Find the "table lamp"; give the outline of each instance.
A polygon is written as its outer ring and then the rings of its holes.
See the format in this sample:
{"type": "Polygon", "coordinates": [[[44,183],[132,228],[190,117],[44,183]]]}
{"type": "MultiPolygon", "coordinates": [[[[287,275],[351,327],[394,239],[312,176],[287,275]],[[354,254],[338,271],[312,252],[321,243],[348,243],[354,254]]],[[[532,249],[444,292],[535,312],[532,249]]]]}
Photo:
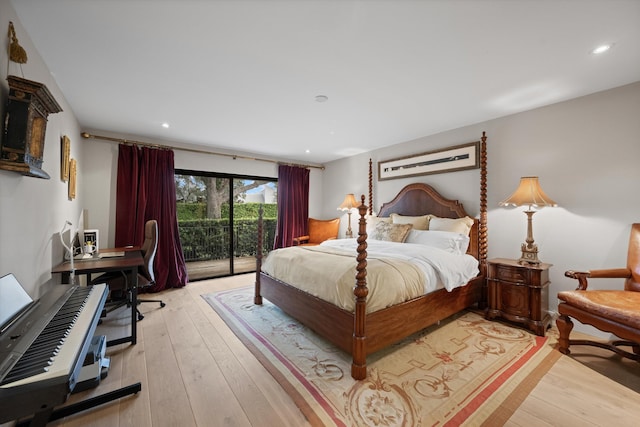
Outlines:
{"type": "Polygon", "coordinates": [[[353,193],[349,193],[351,194],[347,194],[343,202],[337,209],[343,211],[347,211],[348,215],[348,228],[346,232],[346,237],[351,238],[353,237],[353,234],[351,226],[351,213],[352,209],[357,208],[359,205],[353,193]]]}
{"type": "Polygon", "coordinates": [[[518,261],[521,264],[531,264],[536,265],[542,263],[538,258],[538,249],[534,241],[532,230],[532,216],[536,212],[532,207],[541,208],[547,206],[554,207],[558,205],[546,195],[540,186],[538,177],[522,177],[519,185],[515,192],[508,198],[499,203],[500,206],[529,206],[524,212],[528,218],[528,225],[526,242],[521,245],[522,254],[518,261]]]}

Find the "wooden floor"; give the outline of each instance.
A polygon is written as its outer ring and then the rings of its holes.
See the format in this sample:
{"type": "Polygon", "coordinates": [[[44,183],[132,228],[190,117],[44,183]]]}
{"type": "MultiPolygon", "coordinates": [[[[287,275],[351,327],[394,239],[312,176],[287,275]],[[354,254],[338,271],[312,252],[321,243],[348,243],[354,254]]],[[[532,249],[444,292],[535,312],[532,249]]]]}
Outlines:
{"type": "MultiPolygon", "coordinates": [[[[302,426],[309,425],[291,399],[200,296],[205,293],[253,283],[253,274],[191,283],[184,288],[169,290],[153,296],[161,296],[168,305],[161,309],[155,304],[144,304],[140,306],[146,317],[138,325],[138,342],[136,346],[124,345],[107,349],[112,364],[108,375],[97,388],[72,396],[72,400],[106,392],[136,382],[142,382],[142,391],[137,395],[51,423],[55,426],[302,426]]],[[[574,426],[637,425],[640,415],[637,393],[595,372],[568,356],[562,356],[505,425],[512,426],[574,426]]],[[[125,335],[128,329],[128,312],[113,313],[98,329],[109,338],[125,335]]],[[[640,376],[637,363],[631,367],[632,375],[640,376]]],[[[604,363],[620,363],[609,359],[604,363]]]]}

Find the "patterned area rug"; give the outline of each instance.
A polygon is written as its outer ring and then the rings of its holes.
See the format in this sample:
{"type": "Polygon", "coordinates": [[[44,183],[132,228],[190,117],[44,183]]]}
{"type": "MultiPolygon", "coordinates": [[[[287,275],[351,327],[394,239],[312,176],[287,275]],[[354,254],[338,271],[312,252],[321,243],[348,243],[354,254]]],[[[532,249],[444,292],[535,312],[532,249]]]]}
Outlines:
{"type": "Polygon", "coordinates": [[[561,354],[552,350],[556,340],[554,336],[538,337],[524,330],[485,320],[482,316],[472,312],[463,312],[406,339],[389,348],[368,357],[368,378],[358,382],[350,377],[351,360],[349,355],[337,349],[266,300],[262,306],[253,305],[253,287],[202,295],[206,300],[287,392],[314,426],[418,426],[501,425],[509,418],[561,354]]]}

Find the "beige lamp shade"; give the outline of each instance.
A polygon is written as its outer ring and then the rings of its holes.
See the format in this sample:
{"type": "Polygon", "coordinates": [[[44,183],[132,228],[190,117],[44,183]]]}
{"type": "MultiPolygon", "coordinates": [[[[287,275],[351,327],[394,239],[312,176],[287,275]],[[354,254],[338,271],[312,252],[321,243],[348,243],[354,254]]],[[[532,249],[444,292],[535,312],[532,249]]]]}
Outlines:
{"type": "Polygon", "coordinates": [[[540,208],[547,206],[556,207],[558,204],[545,194],[539,183],[538,177],[522,177],[519,185],[515,192],[511,196],[500,203],[500,206],[529,206],[529,210],[533,206],[540,208]]]}
{"type": "Polygon", "coordinates": [[[499,206],[528,206],[527,210],[524,212],[527,216],[527,237],[525,241],[521,246],[521,250],[522,254],[518,261],[520,264],[531,264],[536,265],[541,263],[538,257],[538,248],[534,241],[532,229],[532,217],[535,212],[532,208],[533,206],[540,208],[547,206],[556,207],[557,203],[547,196],[541,188],[537,177],[522,177],[519,185],[515,192],[508,198],[501,202],[499,206]]]}
{"type": "Polygon", "coordinates": [[[359,205],[354,195],[355,194],[349,193],[351,194],[347,194],[344,200],[341,205],[336,209],[340,210],[345,211],[350,211],[351,209],[359,207],[359,205]]]}

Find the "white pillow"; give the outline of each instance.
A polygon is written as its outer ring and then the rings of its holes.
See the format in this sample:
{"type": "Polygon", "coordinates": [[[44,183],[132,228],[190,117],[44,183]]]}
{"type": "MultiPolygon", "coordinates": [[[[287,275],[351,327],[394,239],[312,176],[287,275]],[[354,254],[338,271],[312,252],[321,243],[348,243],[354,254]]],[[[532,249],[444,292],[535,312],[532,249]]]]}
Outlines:
{"type": "Polygon", "coordinates": [[[412,224],[414,230],[425,230],[429,229],[429,223],[430,215],[416,216],[406,216],[394,213],[393,212],[390,216],[393,224],[412,224]]]}
{"type": "Polygon", "coordinates": [[[431,216],[429,223],[429,230],[440,231],[447,231],[456,232],[468,236],[472,227],[474,223],[473,219],[469,217],[457,218],[458,219],[446,218],[442,218],[434,216],[431,216]]]}
{"type": "Polygon", "coordinates": [[[462,255],[466,253],[469,245],[469,237],[463,234],[455,232],[431,230],[415,230],[411,229],[404,243],[409,243],[420,244],[441,249],[453,254],[462,255]]]}

